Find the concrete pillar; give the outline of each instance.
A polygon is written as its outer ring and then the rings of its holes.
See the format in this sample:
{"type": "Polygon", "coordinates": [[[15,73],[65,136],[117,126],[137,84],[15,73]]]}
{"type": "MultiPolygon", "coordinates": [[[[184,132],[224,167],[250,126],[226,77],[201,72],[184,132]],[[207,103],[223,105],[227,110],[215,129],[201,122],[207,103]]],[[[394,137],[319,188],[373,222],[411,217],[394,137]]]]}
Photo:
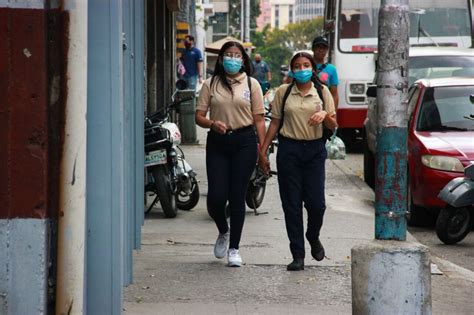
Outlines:
{"type": "Polygon", "coordinates": [[[431,293],[430,260],[428,249],[420,244],[394,241],[375,241],[371,244],[357,246],[352,249],[352,314],[431,314],[431,293]]]}
{"type": "Polygon", "coordinates": [[[86,179],[86,154],[87,122],[86,118],[87,104],[87,2],[83,1],[68,0],[64,2],[64,10],[69,14],[69,36],[67,61],[68,65],[66,86],[68,93],[65,106],[65,133],[63,149],[63,157],[61,165],[60,215],[58,221],[58,251],[56,303],[56,314],[80,314],[84,312],[85,247],[86,179]]]}

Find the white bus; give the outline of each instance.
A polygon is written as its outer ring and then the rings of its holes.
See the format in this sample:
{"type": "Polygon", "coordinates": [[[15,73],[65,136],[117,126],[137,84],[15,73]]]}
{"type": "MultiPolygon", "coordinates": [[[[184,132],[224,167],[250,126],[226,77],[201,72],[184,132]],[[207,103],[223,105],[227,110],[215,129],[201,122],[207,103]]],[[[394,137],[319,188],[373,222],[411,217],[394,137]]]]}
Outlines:
{"type": "MultiPolygon", "coordinates": [[[[375,71],[375,62],[374,53],[377,49],[378,25],[378,17],[381,0],[325,0],[324,28],[330,44],[329,61],[336,66],[339,78],[339,102],[337,117],[340,128],[338,132],[344,139],[349,141],[358,134],[362,132],[363,124],[367,111],[366,86],[373,80],[375,71]]],[[[442,46],[471,47],[472,41],[472,0],[409,0],[410,34],[410,46],[442,46]]]]}

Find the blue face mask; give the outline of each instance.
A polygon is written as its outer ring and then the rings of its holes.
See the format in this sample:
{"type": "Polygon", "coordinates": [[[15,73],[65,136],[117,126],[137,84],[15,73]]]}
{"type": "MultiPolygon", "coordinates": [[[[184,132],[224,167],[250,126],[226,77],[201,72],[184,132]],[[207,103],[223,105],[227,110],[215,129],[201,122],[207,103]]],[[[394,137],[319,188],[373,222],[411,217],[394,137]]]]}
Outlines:
{"type": "Polygon", "coordinates": [[[242,59],[240,58],[223,57],[223,65],[225,72],[232,75],[238,73],[240,70],[242,66],[242,59]]]}
{"type": "Polygon", "coordinates": [[[306,69],[301,70],[294,72],[293,71],[293,76],[298,83],[304,83],[308,82],[311,78],[313,73],[312,74],[312,69],[308,68],[306,69]]]}

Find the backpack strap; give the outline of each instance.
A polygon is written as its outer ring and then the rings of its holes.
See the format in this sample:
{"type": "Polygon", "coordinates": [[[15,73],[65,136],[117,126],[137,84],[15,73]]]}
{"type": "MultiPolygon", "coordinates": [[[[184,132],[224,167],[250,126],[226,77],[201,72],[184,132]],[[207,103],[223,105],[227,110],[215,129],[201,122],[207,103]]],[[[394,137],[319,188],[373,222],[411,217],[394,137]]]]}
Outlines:
{"type": "Polygon", "coordinates": [[[295,83],[294,82],[290,83],[286,90],[282,100],[281,111],[280,126],[279,124],[278,132],[278,134],[283,126],[284,112],[284,110],[285,104],[288,97],[291,92],[291,90],[293,87],[295,83]]]}
{"type": "Polygon", "coordinates": [[[247,75],[247,81],[249,89],[250,95],[250,104],[252,107],[252,88],[251,79],[249,75],[247,75]]]}
{"type": "Polygon", "coordinates": [[[316,69],[317,74],[318,74],[324,70],[328,64],[329,63],[326,63],[322,64],[322,66],[318,69],[316,69]]]}
{"type": "Polygon", "coordinates": [[[317,91],[318,95],[322,102],[322,106],[324,111],[325,109],[325,104],[323,96],[322,87],[322,85],[319,80],[312,80],[313,84],[317,91]]]}

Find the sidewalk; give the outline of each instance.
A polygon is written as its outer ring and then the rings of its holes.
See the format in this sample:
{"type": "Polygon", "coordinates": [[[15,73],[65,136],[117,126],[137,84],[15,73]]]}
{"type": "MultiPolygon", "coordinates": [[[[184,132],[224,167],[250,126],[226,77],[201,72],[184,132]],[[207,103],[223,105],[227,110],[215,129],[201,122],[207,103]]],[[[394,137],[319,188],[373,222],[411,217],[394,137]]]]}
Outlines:
{"type": "MultiPolygon", "coordinates": [[[[197,207],[190,212],[180,211],[175,219],[166,219],[159,208],[154,209],[146,218],[142,236],[142,249],[134,255],[134,283],[124,290],[124,314],[131,314],[351,314],[351,280],[350,275],[351,249],[354,245],[371,242],[374,236],[374,194],[354,172],[346,167],[344,161],[327,161],[326,201],[327,207],[321,238],[326,250],[327,259],[317,262],[310,257],[308,244],[304,272],[288,272],[285,267],[291,260],[280,202],[276,177],[268,181],[264,204],[257,210],[269,213],[255,216],[252,209],[248,209],[241,244],[241,252],[245,265],[241,268],[227,268],[225,259],[221,260],[214,258],[213,251],[217,230],[206,209],[207,183],[205,165],[205,130],[198,128],[199,145],[182,146],[188,161],[195,169],[200,180],[201,199],[197,207]]],[[[454,270],[445,274],[432,276],[432,294],[433,314],[472,314],[474,307],[474,277],[462,275],[454,270]]],[[[412,236],[408,234],[408,241],[416,241],[412,236]]],[[[440,270],[445,266],[438,263],[440,270]]]]}

